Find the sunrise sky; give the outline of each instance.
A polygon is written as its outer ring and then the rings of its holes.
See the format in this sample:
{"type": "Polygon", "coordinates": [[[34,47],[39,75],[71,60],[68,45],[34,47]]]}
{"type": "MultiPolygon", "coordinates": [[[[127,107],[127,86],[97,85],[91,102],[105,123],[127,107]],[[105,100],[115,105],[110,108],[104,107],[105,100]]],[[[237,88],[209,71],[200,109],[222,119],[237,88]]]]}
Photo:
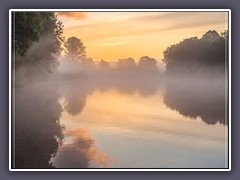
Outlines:
{"type": "Polygon", "coordinates": [[[195,37],[195,36],[200,37],[209,30],[215,30],[220,33],[228,29],[227,12],[59,12],[57,14],[59,20],[63,22],[64,26],[64,36],[67,38],[73,36],[75,36],[81,39],[86,47],[87,56],[92,58],[97,61],[101,60],[101,59],[109,61],[115,61],[121,58],[133,57],[137,62],[141,56],[150,56],[160,61],[163,57],[163,51],[170,45],[177,43],[186,38],[195,37]]]}

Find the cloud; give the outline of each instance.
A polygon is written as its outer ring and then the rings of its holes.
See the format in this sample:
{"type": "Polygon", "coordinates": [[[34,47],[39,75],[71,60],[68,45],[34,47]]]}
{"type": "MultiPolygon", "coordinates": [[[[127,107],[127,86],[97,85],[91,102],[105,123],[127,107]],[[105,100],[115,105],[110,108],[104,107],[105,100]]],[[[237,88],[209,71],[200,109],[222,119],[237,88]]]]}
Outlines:
{"type": "Polygon", "coordinates": [[[67,130],[64,135],[66,139],[67,136],[69,140],[70,138],[70,143],[64,143],[59,150],[57,155],[53,159],[53,164],[58,168],[104,168],[111,167],[115,162],[114,160],[110,158],[107,154],[105,154],[99,150],[97,146],[95,141],[89,132],[84,129],[80,128],[78,128],[74,130],[67,130]]]}
{"type": "Polygon", "coordinates": [[[79,20],[84,19],[86,18],[86,14],[83,12],[58,12],[57,14],[58,16],[66,18],[79,20]]]}
{"type": "Polygon", "coordinates": [[[201,27],[217,25],[221,25],[222,21],[220,20],[213,21],[211,20],[207,20],[209,21],[196,22],[198,21],[194,22],[187,22],[170,25],[162,28],[154,29],[152,29],[148,31],[144,31],[146,32],[150,32],[163,31],[180,30],[184,29],[197,28],[201,27]]]}
{"type": "MultiPolygon", "coordinates": [[[[217,26],[225,24],[225,14],[217,12],[183,12],[179,13],[174,12],[170,13],[141,13],[137,16],[129,18],[124,20],[114,21],[94,21],[90,24],[86,24],[74,26],[64,29],[73,34],[81,30],[82,35],[85,33],[88,39],[108,39],[110,38],[135,36],[144,35],[150,35],[155,32],[168,31],[173,31],[187,29],[199,28],[204,27],[208,27],[208,26],[212,29],[217,26]],[[144,24],[142,23],[149,22],[149,24],[144,24]],[[91,33],[88,32],[91,31],[91,33]]],[[[98,44],[98,46],[108,46],[119,45],[123,43],[105,43],[103,44],[98,44]]]]}
{"type": "Polygon", "coordinates": [[[182,20],[180,21],[188,20],[192,21],[193,20],[203,20],[208,18],[209,19],[215,20],[218,19],[224,20],[226,14],[223,12],[170,12],[166,13],[160,12],[154,12],[154,13],[142,15],[131,18],[131,20],[136,21],[147,21],[145,22],[159,21],[160,19],[160,22],[165,20],[170,21],[175,20],[173,21],[177,21],[182,20]]]}

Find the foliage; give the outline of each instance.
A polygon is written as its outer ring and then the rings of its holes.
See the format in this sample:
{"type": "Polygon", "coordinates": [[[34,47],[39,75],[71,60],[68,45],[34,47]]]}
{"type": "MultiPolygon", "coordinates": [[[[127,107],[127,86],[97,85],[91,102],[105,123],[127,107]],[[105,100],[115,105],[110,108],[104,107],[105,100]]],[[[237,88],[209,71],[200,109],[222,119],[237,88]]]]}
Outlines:
{"type": "Polygon", "coordinates": [[[109,70],[110,68],[109,63],[107,61],[101,60],[98,65],[99,69],[102,70],[109,70]]]}
{"type": "Polygon", "coordinates": [[[42,36],[46,36],[50,39],[52,39],[56,42],[54,44],[50,44],[52,45],[47,47],[51,49],[48,50],[52,52],[50,53],[58,54],[62,51],[61,44],[63,41],[64,43],[63,30],[64,24],[60,21],[58,21],[57,17],[54,13],[50,12],[42,12],[41,14],[44,19],[44,29],[41,33],[42,36]]]}
{"type": "MultiPolygon", "coordinates": [[[[35,67],[35,70],[43,72],[47,70],[47,71],[51,72],[53,68],[57,65],[57,55],[59,55],[62,49],[61,44],[64,40],[63,35],[62,37],[63,31],[63,26],[62,22],[58,21],[57,17],[54,13],[50,12],[37,12],[39,13],[32,12],[28,12],[27,16],[31,16],[35,17],[36,16],[40,19],[38,24],[41,24],[41,31],[38,32],[38,36],[35,40],[31,38],[25,34],[18,35],[19,38],[15,39],[15,42],[19,42],[24,40],[26,42],[21,43],[17,46],[16,53],[16,68],[24,66],[25,70],[30,73],[35,67]]],[[[33,28],[38,23],[25,23],[20,17],[24,16],[24,12],[20,12],[15,15],[15,17],[18,17],[18,21],[16,21],[16,25],[22,21],[23,25],[14,28],[17,30],[19,30],[19,32],[24,31],[29,28],[33,28]]]]}
{"type": "Polygon", "coordinates": [[[95,63],[92,58],[90,58],[84,57],[86,58],[82,58],[80,62],[80,64],[82,67],[84,69],[88,71],[91,70],[95,70],[96,66],[95,63]]]}
{"type": "Polygon", "coordinates": [[[176,73],[191,74],[195,72],[205,70],[208,68],[212,69],[217,67],[224,70],[226,59],[226,50],[227,50],[225,45],[228,32],[226,31],[220,35],[216,31],[212,30],[214,31],[209,31],[202,36],[199,40],[196,36],[188,39],[185,39],[179,43],[171,46],[167,48],[164,52],[164,57],[163,61],[166,63],[166,68],[167,72],[172,73],[176,73]]]}
{"type": "Polygon", "coordinates": [[[157,61],[153,58],[151,58],[147,56],[144,56],[140,58],[138,65],[139,70],[142,71],[146,71],[154,73],[158,72],[157,61]]]}
{"type": "Polygon", "coordinates": [[[16,52],[22,56],[25,55],[26,52],[29,48],[35,41],[39,41],[40,34],[41,32],[44,28],[44,19],[40,12],[15,12],[13,15],[12,25],[13,29],[13,39],[14,43],[12,44],[15,44],[16,52]]]}
{"type": "Polygon", "coordinates": [[[15,12],[13,15],[12,28],[13,26],[13,40],[15,45],[15,49],[18,54],[22,56],[24,56],[29,48],[33,45],[34,42],[38,42],[40,38],[41,35],[45,34],[50,35],[57,38],[58,42],[57,46],[59,46],[59,43],[64,40],[63,39],[62,35],[63,31],[63,26],[62,22],[58,21],[57,17],[54,13],[50,12],[15,12]]]}
{"type": "Polygon", "coordinates": [[[65,54],[66,58],[66,59],[73,60],[73,61],[77,61],[81,59],[86,57],[86,52],[85,50],[86,48],[81,40],[82,39],[80,39],[76,37],[70,37],[70,39],[69,37],[65,43],[64,42],[64,47],[67,49],[65,50],[66,56],[65,54]]]}
{"type": "Polygon", "coordinates": [[[137,67],[135,60],[132,58],[129,58],[125,59],[119,59],[117,63],[117,69],[121,70],[125,70],[136,69],[137,67]]]}

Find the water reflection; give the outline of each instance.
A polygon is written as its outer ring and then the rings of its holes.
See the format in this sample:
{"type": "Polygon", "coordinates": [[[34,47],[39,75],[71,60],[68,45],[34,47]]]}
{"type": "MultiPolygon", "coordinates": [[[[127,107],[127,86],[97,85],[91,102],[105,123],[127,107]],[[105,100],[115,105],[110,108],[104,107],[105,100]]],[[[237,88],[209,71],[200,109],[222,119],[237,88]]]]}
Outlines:
{"type": "Polygon", "coordinates": [[[98,168],[103,168],[110,167],[113,162],[110,158],[99,150],[95,144],[96,142],[86,130],[81,128],[77,128],[73,130],[67,130],[64,134],[67,138],[64,143],[61,147],[55,158],[53,158],[53,163],[55,167],[60,168],[89,168],[93,167],[98,168]]]}
{"type": "Polygon", "coordinates": [[[225,88],[224,79],[211,80],[191,79],[192,80],[170,82],[166,84],[166,90],[164,94],[164,103],[170,108],[177,111],[184,116],[196,119],[199,116],[205,123],[210,124],[214,124],[219,123],[224,124],[228,124],[228,120],[226,118],[226,109],[225,92],[225,88]]]}
{"type": "Polygon", "coordinates": [[[86,104],[86,97],[89,92],[87,89],[82,87],[83,86],[82,84],[78,85],[73,85],[67,84],[69,85],[64,86],[61,88],[63,92],[62,91],[62,96],[63,96],[65,100],[64,105],[64,109],[70,114],[74,116],[75,116],[82,112],[83,109],[86,104]]]}
{"type": "Polygon", "coordinates": [[[123,94],[132,95],[137,91],[139,92],[141,96],[146,97],[153,95],[154,95],[161,86],[155,79],[143,81],[138,78],[129,80],[119,79],[118,80],[109,78],[110,79],[105,79],[89,80],[84,78],[80,78],[76,81],[64,81],[60,83],[60,93],[63,98],[64,96],[64,103],[63,108],[70,114],[74,116],[80,114],[83,110],[87,103],[87,96],[93,94],[91,93],[97,89],[98,89],[102,92],[106,92],[110,89],[116,89],[119,93],[123,94]]]}
{"type": "Polygon", "coordinates": [[[134,167],[188,167],[191,163],[195,166],[223,167],[225,162],[225,151],[226,141],[225,127],[217,125],[212,128],[207,124],[228,124],[225,120],[225,89],[223,81],[190,81],[169,81],[168,83],[154,79],[134,78],[126,80],[122,78],[118,79],[79,79],[72,81],[58,80],[58,84],[48,83],[33,84],[16,89],[16,101],[15,168],[79,168],[134,167]],[[200,124],[189,118],[199,118],[205,123],[200,124]],[[212,157],[219,160],[211,162],[212,157]],[[206,159],[197,159],[203,157],[206,159]]]}
{"type": "Polygon", "coordinates": [[[82,79],[74,83],[61,84],[62,94],[65,99],[64,109],[70,114],[75,116],[82,112],[87,102],[87,96],[97,89],[98,89],[102,92],[106,92],[110,89],[116,89],[120,94],[133,95],[136,91],[143,97],[151,96],[155,94],[160,90],[165,89],[163,96],[164,97],[163,101],[167,107],[177,111],[181,114],[187,117],[194,119],[200,117],[205,123],[210,124],[215,124],[217,123],[226,124],[229,122],[226,118],[226,107],[225,86],[224,79],[217,79],[212,80],[200,79],[188,79],[184,81],[183,79],[166,82],[164,82],[154,79],[145,79],[133,78],[129,80],[121,79],[113,79],[109,78],[104,80],[100,79],[94,81],[82,79]]]}
{"type": "Polygon", "coordinates": [[[62,97],[64,97],[64,101],[63,108],[70,114],[74,116],[75,116],[81,113],[86,105],[87,101],[87,95],[92,93],[91,92],[93,91],[92,87],[88,84],[87,85],[87,80],[83,78],[79,78],[79,80],[77,81],[64,81],[60,83],[59,91],[62,97]]]}
{"type": "Polygon", "coordinates": [[[59,97],[56,92],[55,86],[40,84],[31,85],[25,86],[21,88],[17,88],[15,94],[16,98],[15,105],[15,132],[14,140],[15,144],[15,148],[13,158],[13,166],[16,168],[52,168],[53,166],[49,159],[54,156],[57,151],[59,144],[63,138],[62,131],[62,127],[59,122],[59,118],[61,114],[62,109],[58,102],[59,97]]]}
{"type": "MultiPolygon", "coordinates": [[[[97,89],[92,92],[87,98],[87,102],[85,107],[81,114],[73,116],[64,110],[61,117],[61,121],[66,127],[65,139],[54,161],[57,167],[104,167],[101,163],[92,163],[97,155],[94,153],[89,157],[89,147],[95,147],[97,152],[103,152],[104,162],[109,162],[109,159],[114,159],[114,163],[108,163],[105,167],[136,168],[184,168],[182,167],[209,168],[226,167],[227,158],[226,153],[227,142],[226,127],[222,125],[209,126],[198,119],[194,121],[189,118],[182,116],[176,111],[167,108],[163,102],[162,92],[158,89],[156,93],[146,97],[141,95],[137,89],[133,94],[121,93],[115,88],[111,88],[103,92],[97,89]],[[91,135],[81,135],[86,133],[91,135]]],[[[61,100],[63,104],[64,100],[61,100]]]]}

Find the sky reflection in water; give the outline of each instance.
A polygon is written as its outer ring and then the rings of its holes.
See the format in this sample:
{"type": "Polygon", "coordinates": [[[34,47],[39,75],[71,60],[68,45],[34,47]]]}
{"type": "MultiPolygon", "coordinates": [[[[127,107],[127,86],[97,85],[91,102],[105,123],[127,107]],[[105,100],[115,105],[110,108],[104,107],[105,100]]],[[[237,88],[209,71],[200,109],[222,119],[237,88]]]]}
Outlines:
{"type": "Polygon", "coordinates": [[[76,84],[70,86],[68,85],[60,87],[61,98],[59,100],[63,110],[59,122],[65,126],[63,143],[60,147],[56,155],[52,160],[53,164],[56,168],[104,168],[108,167],[127,168],[220,168],[227,167],[227,126],[224,126],[223,120],[212,122],[205,122],[199,117],[192,116],[188,117],[181,115],[178,111],[166,106],[166,88],[158,88],[152,93],[145,95],[138,90],[134,90],[129,93],[123,93],[113,87],[103,90],[99,89],[83,89],[76,84]]]}

